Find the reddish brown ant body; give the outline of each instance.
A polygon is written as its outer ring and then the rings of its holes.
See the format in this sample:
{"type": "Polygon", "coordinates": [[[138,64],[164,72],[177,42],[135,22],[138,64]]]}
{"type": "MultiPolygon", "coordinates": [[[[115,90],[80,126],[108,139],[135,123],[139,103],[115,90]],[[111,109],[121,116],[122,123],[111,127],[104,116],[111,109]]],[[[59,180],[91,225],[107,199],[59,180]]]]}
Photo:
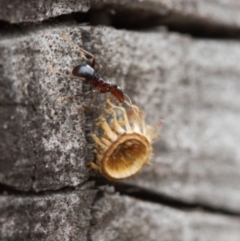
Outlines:
{"type": "Polygon", "coordinates": [[[90,65],[79,65],[74,67],[72,71],[72,75],[78,77],[82,79],[84,79],[89,82],[92,86],[96,87],[99,93],[105,93],[109,92],[110,93],[115,97],[116,97],[119,102],[122,103],[124,102],[124,94],[120,86],[112,84],[111,82],[103,80],[97,73],[94,68],[94,67],[93,63],[90,67],[90,65]]]}
{"type": "MultiPolygon", "coordinates": [[[[94,87],[96,88],[98,92],[95,97],[91,100],[91,103],[96,99],[99,93],[110,93],[122,104],[125,100],[124,95],[125,95],[121,87],[117,85],[113,84],[109,81],[106,81],[99,76],[98,74],[99,70],[97,71],[96,72],[95,67],[96,61],[94,56],[85,50],[78,46],[77,46],[79,51],[84,58],[88,61],[91,60],[91,61],[90,65],[86,64],[82,65],[78,65],[73,68],[72,72],[72,76],[70,75],[66,75],[56,70],[52,67],[49,67],[50,70],[64,76],[72,78],[78,78],[88,82],[89,83],[94,87]]],[[[66,35],[67,34],[63,33],[63,36],[70,44],[75,45],[66,35]]],[[[100,64],[99,67],[101,67],[100,64]]]]}

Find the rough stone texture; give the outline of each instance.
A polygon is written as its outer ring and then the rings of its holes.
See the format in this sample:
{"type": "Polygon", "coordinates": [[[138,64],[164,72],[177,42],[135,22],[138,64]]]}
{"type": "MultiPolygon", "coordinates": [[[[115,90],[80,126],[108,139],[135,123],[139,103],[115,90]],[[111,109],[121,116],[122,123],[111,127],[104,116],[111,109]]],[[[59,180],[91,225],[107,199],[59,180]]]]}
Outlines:
{"type": "Polygon", "coordinates": [[[233,241],[238,241],[240,236],[240,219],[213,214],[208,214],[204,213],[200,210],[182,211],[151,203],[145,202],[122,196],[112,195],[105,195],[104,198],[100,199],[94,204],[92,213],[93,217],[90,235],[92,241],[112,241],[116,240],[121,241],[160,241],[167,241],[171,240],[178,241],[206,240],[233,241]]]}
{"type": "Polygon", "coordinates": [[[75,65],[79,60],[79,54],[71,50],[71,46],[60,37],[61,32],[56,33],[51,29],[21,37],[2,40],[0,44],[0,52],[1,57],[0,64],[2,73],[1,76],[1,98],[0,102],[1,124],[0,134],[1,138],[0,147],[1,149],[0,182],[18,189],[27,191],[33,189],[37,191],[58,189],[64,186],[75,186],[85,181],[88,177],[88,169],[86,165],[87,145],[85,139],[85,117],[82,110],[81,81],[74,79],[66,79],[52,72],[47,69],[49,65],[55,65],[58,69],[62,70],[75,65]],[[80,95],[72,104],[72,98],[60,101],[62,97],[75,95],[76,93],[80,95]],[[62,48],[53,43],[58,40],[63,43],[62,48]]]}
{"type": "Polygon", "coordinates": [[[91,218],[90,209],[94,196],[94,191],[85,190],[83,191],[66,191],[63,193],[16,196],[18,195],[0,196],[0,240],[3,241],[22,241],[43,240],[50,241],[75,240],[88,241],[88,232],[91,218]]]}
{"type": "Polygon", "coordinates": [[[85,12],[89,9],[89,0],[72,0],[68,1],[58,0],[47,0],[49,1],[41,0],[30,0],[32,1],[24,0],[25,1],[17,0],[12,0],[8,2],[1,0],[0,3],[0,20],[7,21],[11,23],[30,22],[34,22],[39,21],[53,17],[78,11],[85,12]]]}
{"type": "MultiPolygon", "coordinates": [[[[240,175],[238,170],[240,153],[238,146],[240,133],[239,124],[240,117],[239,96],[239,72],[238,64],[240,60],[240,46],[238,42],[229,41],[223,42],[204,40],[192,40],[186,37],[165,33],[142,34],[111,30],[106,28],[100,30],[96,29],[92,37],[93,41],[95,35],[99,40],[101,35],[101,42],[108,44],[99,49],[102,63],[106,70],[105,76],[124,87],[128,94],[132,97],[133,101],[144,109],[147,117],[153,123],[162,118],[166,121],[162,129],[162,139],[155,144],[155,155],[152,167],[148,167],[139,175],[129,181],[129,183],[160,193],[165,194],[189,202],[198,203],[239,212],[240,195],[239,190],[240,175]],[[142,49],[147,51],[143,54],[142,49]],[[121,47],[117,49],[116,45],[121,47]]],[[[95,49],[99,48],[95,45],[95,49]]]]}
{"type": "Polygon", "coordinates": [[[109,42],[107,50],[103,49],[103,53],[106,57],[110,51],[114,52],[109,69],[115,70],[115,77],[111,78],[121,84],[132,98],[145,112],[148,120],[153,123],[162,118],[166,121],[162,129],[162,138],[156,142],[154,151],[153,166],[145,168],[143,172],[134,178],[130,179],[128,183],[189,202],[195,202],[239,212],[240,195],[239,190],[240,175],[239,171],[240,151],[238,147],[240,140],[240,131],[239,124],[240,118],[239,79],[240,43],[232,41],[223,42],[204,40],[195,40],[177,35],[165,33],[139,33],[117,32],[111,36],[106,28],[103,32],[102,42],[109,42]],[[128,51],[125,47],[113,50],[115,44],[133,49],[133,51],[128,51]],[[147,51],[142,55],[142,49],[147,51]]]}
{"type": "MultiPolygon", "coordinates": [[[[91,47],[88,49],[96,53],[97,58],[103,66],[103,77],[121,85],[132,99],[136,103],[145,111],[148,120],[152,124],[162,118],[166,121],[162,129],[162,138],[157,141],[155,145],[153,163],[152,167],[146,167],[142,173],[134,178],[129,179],[129,183],[160,193],[166,194],[184,201],[203,204],[239,212],[240,195],[239,190],[240,175],[238,170],[240,151],[238,147],[240,135],[239,122],[240,118],[239,79],[240,46],[239,42],[227,41],[223,42],[204,40],[195,40],[175,34],[170,34],[166,32],[158,33],[138,33],[123,31],[118,31],[108,28],[95,28],[90,31],[91,47]]],[[[71,27],[72,33],[80,31],[71,27]]],[[[76,34],[75,41],[79,44],[78,38],[76,34]]]]}
{"type": "Polygon", "coordinates": [[[174,9],[187,15],[194,16],[198,16],[207,19],[212,20],[217,23],[226,24],[230,26],[231,26],[235,25],[239,27],[240,19],[240,17],[238,13],[239,12],[238,7],[239,9],[240,5],[239,1],[235,0],[226,1],[218,0],[214,0],[210,1],[206,0],[201,1],[195,0],[186,1],[184,0],[172,0],[170,1],[165,1],[166,4],[174,9]],[[234,16],[233,18],[229,18],[229,16],[234,16]]]}
{"type": "Polygon", "coordinates": [[[104,9],[112,8],[118,10],[118,8],[123,8],[127,10],[142,11],[147,12],[151,12],[152,18],[155,16],[154,13],[157,15],[168,18],[172,15],[178,14],[186,17],[201,18],[206,20],[210,22],[214,22],[220,24],[239,27],[240,21],[239,11],[240,5],[239,1],[235,0],[221,1],[223,0],[211,0],[213,1],[203,0],[200,1],[196,0],[153,0],[133,1],[123,0],[119,1],[117,0],[91,0],[91,7],[100,7],[104,6],[104,9]]]}
{"type": "Polygon", "coordinates": [[[147,118],[153,123],[162,117],[166,121],[162,129],[162,139],[156,142],[152,167],[147,167],[144,172],[129,182],[135,185],[162,193],[190,202],[204,203],[216,207],[239,211],[240,194],[239,189],[240,175],[239,171],[240,157],[240,150],[237,145],[240,141],[240,132],[239,123],[240,119],[239,78],[240,73],[238,65],[240,58],[240,43],[231,41],[221,42],[205,40],[193,40],[172,35],[149,34],[146,38],[136,35],[135,44],[138,40],[138,46],[150,46],[145,57],[141,56],[139,47],[130,58],[133,63],[128,74],[137,73],[139,77],[137,82],[131,83],[131,77],[126,80],[131,84],[125,85],[129,90],[134,88],[136,92],[134,102],[142,106],[146,113],[147,118]],[[156,57],[156,65],[154,59],[156,57]]]}
{"type": "Polygon", "coordinates": [[[239,123],[240,119],[239,79],[240,46],[238,42],[228,41],[223,42],[204,40],[196,40],[167,32],[151,33],[140,33],[114,30],[110,28],[82,28],[73,26],[35,31],[32,35],[10,40],[1,41],[3,61],[5,94],[1,107],[6,118],[1,126],[2,137],[8,138],[7,146],[3,147],[2,158],[9,158],[5,167],[1,166],[0,179],[2,183],[23,190],[33,189],[38,190],[55,189],[65,186],[78,185],[89,177],[86,165],[87,149],[84,137],[84,116],[81,107],[81,98],[71,99],[56,103],[59,97],[81,93],[81,81],[72,79],[68,80],[48,71],[47,66],[52,63],[57,69],[65,71],[81,62],[75,46],[69,45],[61,36],[63,29],[77,44],[82,45],[96,55],[97,59],[103,66],[102,76],[122,86],[136,104],[144,110],[151,124],[162,118],[166,121],[162,129],[162,138],[155,143],[153,165],[145,168],[140,174],[127,182],[157,193],[162,193],[181,200],[239,212],[240,195],[239,190],[240,175],[238,170],[240,153],[238,146],[240,135],[239,123]]]}
{"type": "Polygon", "coordinates": [[[205,29],[209,28],[212,32],[214,28],[210,27],[212,24],[222,26],[235,27],[239,28],[240,24],[239,10],[240,6],[239,1],[235,0],[224,1],[220,0],[209,1],[205,0],[200,1],[196,0],[145,0],[141,1],[113,0],[83,0],[79,1],[73,0],[69,1],[57,0],[38,1],[34,0],[30,1],[25,1],[13,0],[8,3],[0,0],[0,19],[11,23],[32,22],[36,22],[54,17],[77,12],[85,12],[89,10],[94,10],[101,9],[105,12],[108,12],[115,23],[125,26],[126,25],[134,27],[140,22],[144,26],[144,22],[148,26],[159,24],[165,24],[178,25],[178,27],[191,24],[205,29]],[[115,13],[117,13],[117,17],[114,18],[115,13]]]}
{"type": "MultiPolygon", "coordinates": [[[[240,220],[236,217],[240,212],[239,174],[240,156],[240,115],[239,78],[240,46],[239,41],[198,39],[155,29],[155,32],[117,31],[111,28],[70,26],[67,19],[68,28],[62,21],[52,26],[49,22],[35,26],[18,25],[8,29],[7,35],[1,27],[0,46],[0,235],[0,240],[132,240],[240,240],[240,220]],[[80,80],[66,78],[48,70],[49,64],[65,73],[71,71],[72,67],[83,62],[75,46],[67,42],[62,36],[62,31],[66,32],[76,44],[82,46],[94,54],[103,67],[101,74],[104,78],[120,85],[131,98],[146,114],[148,122],[152,124],[161,119],[165,119],[165,125],[161,128],[162,138],[157,140],[154,146],[153,166],[146,167],[136,177],[120,182],[145,189],[159,196],[164,195],[175,200],[176,209],[169,208],[167,202],[163,205],[112,194],[100,195],[93,201],[95,193],[89,185],[78,191],[72,188],[86,182],[90,176],[87,164],[92,157],[92,147],[89,142],[96,111],[84,112],[83,104],[89,103],[90,96],[83,95],[87,88],[80,80]],[[185,209],[178,206],[178,201],[195,204],[206,211],[185,209]],[[79,96],[64,99],[62,97],[78,95],[79,96]],[[209,211],[220,209],[218,214],[209,211]],[[224,211],[233,215],[224,215],[224,211]]],[[[209,24],[213,24],[238,30],[240,20],[238,14],[239,3],[235,0],[227,1],[216,0],[212,1],[166,1],[162,0],[136,1],[91,1],[92,14],[103,11],[132,28],[138,21],[141,25],[145,20],[151,25],[162,23],[179,25],[192,24],[193,28],[197,28],[200,21],[205,29],[209,24]]],[[[89,6],[87,1],[71,1],[66,3],[58,1],[25,1],[20,3],[16,0],[8,4],[0,2],[0,19],[11,23],[34,22],[75,11],[85,12],[89,6]]],[[[96,102],[100,108],[102,102],[96,102]]]]}

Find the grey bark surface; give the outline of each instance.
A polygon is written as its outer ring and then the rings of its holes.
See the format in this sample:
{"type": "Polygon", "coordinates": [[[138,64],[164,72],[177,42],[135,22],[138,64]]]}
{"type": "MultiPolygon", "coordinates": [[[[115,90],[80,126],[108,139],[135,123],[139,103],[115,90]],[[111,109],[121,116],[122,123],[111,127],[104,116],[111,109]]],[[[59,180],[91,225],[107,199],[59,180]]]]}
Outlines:
{"type": "MultiPolygon", "coordinates": [[[[240,240],[240,194],[239,190],[240,176],[239,168],[240,162],[240,113],[239,80],[240,44],[238,40],[198,39],[189,36],[160,29],[153,31],[137,31],[119,30],[109,27],[80,26],[76,23],[62,22],[54,25],[49,22],[42,25],[29,26],[21,30],[11,30],[6,34],[1,28],[0,43],[0,234],[0,240],[137,240],[189,240],[240,240]],[[148,124],[154,124],[160,119],[164,119],[164,124],[160,130],[162,135],[155,143],[151,166],[146,167],[135,177],[115,183],[109,183],[88,168],[87,164],[93,157],[93,148],[91,138],[98,111],[101,111],[102,103],[98,100],[96,112],[83,107],[91,101],[91,96],[85,94],[87,88],[81,80],[66,78],[49,70],[49,65],[66,74],[75,66],[85,62],[78,51],[77,46],[81,46],[95,55],[98,62],[103,66],[101,74],[103,78],[119,85],[145,113],[148,124]],[[113,185],[124,195],[118,195],[114,189],[101,188],[101,183],[113,185]],[[73,40],[74,44],[67,42],[62,35],[63,31],[73,40]],[[94,187],[89,180],[96,180],[94,187]],[[139,196],[134,194],[137,189],[139,196]]],[[[187,16],[190,15],[235,28],[238,24],[238,4],[231,0],[226,6],[220,1],[209,2],[205,1],[178,2],[146,1],[139,3],[132,1],[91,1],[91,10],[110,9],[116,7],[122,11],[120,5],[126,10],[142,9],[151,15],[154,8],[163,14],[166,7],[187,16]]],[[[14,15],[14,7],[0,10],[1,19],[10,22],[25,22],[24,11],[31,15],[33,1],[23,11],[24,3],[19,9],[20,15],[14,15]]],[[[49,7],[50,16],[54,16],[83,10],[88,3],[82,1],[73,11],[74,1],[63,11],[64,4],[52,1],[60,11],[55,15],[49,7]]],[[[44,11],[35,12],[32,16],[38,21],[46,17],[44,11]]]]}
{"type": "MultiPolygon", "coordinates": [[[[73,61],[75,56],[75,64],[76,62],[77,54],[73,52],[72,57],[68,54],[70,46],[65,42],[64,51],[55,50],[56,46],[52,43],[55,39],[53,30],[49,29],[47,32],[43,31],[33,33],[13,40],[8,39],[1,41],[1,65],[4,66],[4,70],[2,83],[4,83],[3,96],[1,108],[2,116],[2,136],[6,141],[1,141],[1,147],[3,155],[1,156],[2,162],[0,176],[1,182],[5,184],[21,190],[29,190],[33,189],[37,191],[49,189],[50,190],[58,189],[64,186],[75,186],[85,181],[88,176],[88,169],[84,163],[86,156],[86,143],[83,130],[84,124],[84,117],[81,111],[81,98],[78,98],[73,104],[70,98],[64,102],[59,101],[59,98],[69,95],[78,94],[81,92],[81,82],[74,80],[67,81],[48,70],[49,66],[59,62],[63,69],[67,61],[73,61]],[[61,93],[68,89],[69,93],[61,93]],[[53,50],[48,47],[52,44],[53,50]],[[66,55],[66,60],[62,57],[66,55]]],[[[58,38],[62,32],[58,32],[58,38]]],[[[68,65],[72,66],[73,62],[68,65]]]]}
{"type": "Polygon", "coordinates": [[[200,211],[194,210],[186,212],[181,210],[172,209],[165,206],[144,202],[127,197],[108,194],[102,199],[97,201],[94,206],[93,217],[91,229],[91,240],[98,241],[110,240],[109,241],[117,240],[121,241],[130,240],[146,241],[144,240],[155,241],[160,240],[164,241],[173,240],[177,241],[194,240],[215,240],[216,238],[220,241],[233,240],[239,240],[240,234],[240,218],[231,218],[215,214],[203,213],[200,211]]]}
{"type": "Polygon", "coordinates": [[[79,240],[88,241],[88,230],[90,227],[90,222],[91,218],[90,209],[94,196],[94,191],[85,190],[83,191],[74,191],[61,193],[37,195],[23,195],[25,196],[12,195],[0,196],[0,236],[1,240],[10,240],[14,241],[19,240],[23,240],[27,241],[34,240],[45,240],[49,241],[62,240],[79,240]]]}
{"type": "Polygon", "coordinates": [[[153,24],[155,23],[168,24],[177,24],[179,28],[181,23],[187,25],[192,23],[202,26],[201,22],[204,21],[204,28],[213,30],[211,25],[221,25],[224,32],[224,25],[231,29],[232,28],[240,28],[240,19],[239,14],[240,6],[239,1],[235,0],[224,1],[218,0],[211,1],[203,0],[199,1],[195,0],[148,0],[144,1],[110,0],[83,0],[79,1],[75,0],[70,1],[54,0],[39,1],[35,0],[29,1],[24,1],[14,0],[8,3],[0,0],[0,19],[11,23],[36,22],[49,19],[55,17],[76,12],[86,12],[90,9],[95,11],[101,9],[113,16],[117,11],[124,15],[121,21],[125,21],[129,25],[136,25],[139,21],[143,24],[149,21],[153,24]],[[132,16],[133,13],[138,15],[138,20],[132,16]],[[129,14],[123,13],[125,12],[129,12],[129,14]]]}
{"type": "MultiPolygon", "coordinates": [[[[150,19],[152,23],[160,21],[163,23],[178,23],[182,21],[186,24],[190,24],[190,22],[196,23],[199,21],[205,21],[209,24],[226,25],[229,27],[239,27],[240,22],[239,11],[240,5],[237,0],[231,0],[226,2],[219,0],[210,1],[206,0],[201,1],[195,0],[189,0],[191,1],[183,0],[149,0],[145,1],[109,0],[91,0],[91,6],[95,8],[114,9],[117,11],[126,10],[131,10],[136,11],[136,9],[141,13],[139,17],[146,20],[150,19]]],[[[136,23],[133,17],[129,16],[126,21],[131,21],[132,20],[136,23]]],[[[208,27],[206,23],[205,28],[208,27]]]]}
{"type": "Polygon", "coordinates": [[[69,1],[57,0],[36,0],[26,1],[12,0],[8,2],[1,0],[0,3],[0,19],[11,23],[34,22],[44,20],[61,15],[79,11],[86,12],[89,8],[89,0],[80,0],[82,1],[74,0],[69,1]]]}

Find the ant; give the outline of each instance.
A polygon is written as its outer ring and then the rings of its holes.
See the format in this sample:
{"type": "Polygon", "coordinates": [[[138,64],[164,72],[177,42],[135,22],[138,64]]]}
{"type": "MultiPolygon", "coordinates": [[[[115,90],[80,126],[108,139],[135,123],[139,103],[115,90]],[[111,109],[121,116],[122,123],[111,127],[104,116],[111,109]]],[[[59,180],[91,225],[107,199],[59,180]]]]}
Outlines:
{"type": "MultiPolygon", "coordinates": [[[[121,103],[125,102],[124,94],[130,101],[130,98],[125,94],[120,86],[113,84],[109,81],[106,81],[100,77],[98,73],[102,66],[98,64],[99,68],[96,72],[95,68],[96,62],[94,55],[93,55],[85,50],[78,46],[77,46],[80,53],[84,59],[91,62],[89,66],[89,64],[78,65],[74,67],[72,71],[72,75],[66,75],[56,70],[51,66],[49,68],[50,70],[66,77],[82,79],[84,81],[86,81],[96,88],[98,92],[93,98],[90,103],[93,103],[94,101],[97,97],[99,93],[110,93],[121,103]]],[[[64,32],[62,34],[66,41],[70,43],[71,45],[75,45],[72,41],[72,40],[68,38],[64,32]]]]}

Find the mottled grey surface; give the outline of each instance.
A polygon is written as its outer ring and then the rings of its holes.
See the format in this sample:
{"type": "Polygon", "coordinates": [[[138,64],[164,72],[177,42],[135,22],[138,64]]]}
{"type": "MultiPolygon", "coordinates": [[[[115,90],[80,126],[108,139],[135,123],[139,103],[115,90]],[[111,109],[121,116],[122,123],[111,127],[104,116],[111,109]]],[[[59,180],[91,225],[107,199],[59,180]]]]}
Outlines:
{"type": "Polygon", "coordinates": [[[0,2],[0,20],[3,20],[12,23],[31,22],[35,22],[47,19],[61,15],[79,11],[80,12],[86,12],[89,8],[89,0],[72,0],[68,1],[60,0],[34,0],[28,1],[12,0],[7,2],[2,0],[0,2]]]}
{"type": "Polygon", "coordinates": [[[86,12],[90,9],[101,9],[113,16],[117,12],[124,16],[120,16],[122,22],[130,24],[138,23],[138,18],[141,22],[144,20],[152,23],[166,23],[177,24],[181,22],[185,25],[192,24],[191,21],[197,24],[201,21],[205,21],[205,27],[202,29],[210,27],[208,25],[214,24],[231,27],[240,27],[240,18],[239,14],[240,4],[238,0],[230,0],[226,1],[218,0],[211,1],[205,0],[197,1],[199,0],[145,0],[141,1],[135,0],[132,1],[124,0],[71,0],[71,1],[55,0],[26,1],[12,0],[8,2],[1,0],[0,3],[0,19],[11,23],[32,22],[36,22],[59,16],[76,12],[86,12]],[[125,13],[129,11],[133,13],[129,15],[125,13]]]}
{"type": "MultiPolygon", "coordinates": [[[[162,128],[162,138],[156,141],[154,150],[153,165],[144,169],[142,173],[134,178],[129,179],[129,183],[151,190],[158,193],[162,193],[189,202],[194,202],[234,211],[239,211],[240,194],[239,190],[240,174],[239,170],[240,158],[240,150],[237,145],[240,141],[240,128],[239,124],[240,118],[239,80],[240,72],[238,65],[240,61],[240,44],[236,41],[196,40],[176,34],[170,34],[166,32],[152,33],[138,33],[123,31],[117,31],[107,28],[95,28],[90,35],[92,43],[90,49],[95,52],[96,56],[104,67],[103,71],[105,78],[123,86],[134,102],[144,110],[148,121],[152,124],[163,118],[165,122],[162,128]]],[[[80,44],[78,36],[75,41],[80,44]]]]}
{"type": "Polygon", "coordinates": [[[18,195],[0,196],[0,240],[3,241],[7,240],[10,241],[24,241],[43,240],[50,241],[75,240],[88,241],[88,234],[91,218],[90,209],[94,196],[94,191],[85,190],[83,191],[70,191],[72,192],[66,191],[53,194],[25,195],[22,196],[18,195]]]}
{"type": "Polygon", "coordinates": [[[175,35],[148,34],[147,38],[136,36],[135,40],[143,48],[148,49],[147,53],[144,58],[140,53],[140,47],[130,56],[134,64],[128,73],[138,73],[139,77],[137,83],[130,83],[127,88],[134,89],[136,93],[133,100],[145,110],[147,118],[153,123],[162,118],[166,121],[162,129],[162,138],[156,143],[154,151],[153,165],[145,169],[143,173],[128,181],[131,183],[190,202],[204,203],[216,207],[239,211],[240,193],[239,187],[240,179],[239,167],[240,163],[240,151],[238,147],[240,142],[240,114],[239,81],[240,71],[238,63],[240,62],[240,44],[236,41],[228,41],[222,42],[206,40],[193,40],[175,35]]]}
{"type": "Polygon", "coordinates": [[[92,215],[93,215],[90,240],[95,241],[112,241],[116,240],[121,241],[160,241],[188,241],[199,240],[210,241],[214,240],[223,241],[238,241],[240,236],[240,218],[235,218],[208,213],[210,214],[201,212],[201,210],[191,210],[187,212],[152,203],[144,202],[129,197],[114,195],[105,195],[104,198],[98,200],[94,205],[92,215]]]}
{"type": "Polygon", "coordinates": [[[62,39],[61,32],[50,29],[15,38],[2,40],[0,44],[0,49],[1,55],[0,64],[2,72],[1,107],[0,105],[1,118],[1,162],[3,163],[0,167],[0,182],[21,190],[52,190],[60,188],[64,186],[75,186],[85,181],[88,177],[88,169],[86,165],[87,145],[85,138],[85,117],[83,113],[82,102],[82,82],[75,79],[66,79],[48,70],[49,65],[55,65],[56,68],[65,70],[74,65],[79,61],[79,54],[71,50],[71,46],[62,39]],[[71,98],[61,101],[61,97],[71,96],[77,94],[81,95],[73,102],[71,98]],[[57,45],[53,43],[60,41],[57,45]],[[59,48],[61,42],[63,46],[59,48]]]}
{"type": "MultiPolygon", "coordinates": [[[[196,0],[146,0],[140,1],[136,0],[132,1],[124,0],[91,0],[91,7],[98,8],[102,7],[109,10],[114,9],[117,11],[123,7],[126,11],[131,10],[135,11],[137,10],[147,16],[147,12],[151,13],[151,15],[155,17],[162,18],[163,22],[168,19],[178,24],[179,19],[185,18],[186,20],[185,24],[192,24],[189,22],[195,19],[199,19],[206,20],[210,23],[213,23],[227,25],[230,27],[236,26],[240,27],[240,19],[239,12],[240,4],[238,0],[230,0],[226,1],[218,0],[200,0],[202,1],[196,0]]],[[[138,15],[140,19],[145,16],[138,15]]],[[[152,22],[156,21],[156,19],[152,18],[152,22]]],[[[131,19],[129,16],[129,20],[131,23],[131,19]]],[[[206,24],[205,28],[209,27],[206,24]]]]}
{"type": "Polygon", "coordinates": [[[54,189],[67,185],[77,185],[88,178],[86,163],[86,144],[84,140],[84,118],[81,107],[81,98],[69,99],[59,103],[58,98],[76,93],[81,93],[81,81],[72,79],[68,80],[48,71],[47,67],[50,63],[58,69],[66,71],[81,62],[75,47],[68,44],[61,36],[63,30],[73,38],[74,42],[87,47],[96,54],[97,59],[103,66],[103,76],[123,87],[135,103],[146,112],[147,119],[152,124],[162,118],[166,121],[162,129],[162,138],[157,140],[154,149],[153,165],[144,169],[138,176],[129,180],[129,183],[146,188],[155,192],[163,193],[182,200],[206,204],[221,208],[239,211],[240,194],[239,190],[240,174],[238,167],[240,154],[238,146],[240,135],[239,77],[240,47],[239,42],[227,41],[223,42],[204,40],[196,40],[167,32],[151,33],[138,33],[114,30],[110,28],[94,28],[60,27],[55,29],[39,30],[29,36],[1,42],[6,87],[5,93],[11,93],[11,97],[5,96],[12,106],[5,113],[7,119],[4,123],[3,134],[8,136],[13,131],[20,133],[18,140],[10,137],[8,148],[19,154],[13,159],[11,153],[6,151],[2,155],[10,155],[7,166],[1,169],[1,182],[22,189],[28,189],[32,186],[36,190],[54,189]],[[25,122],[15,131],[11,127],[16,119],[8,116],[17,116],[17,123],[25,122]],[[87,45],[81,43],[82,37],[92,41],[87,45]],[[14,181],[15,175],[23,175],[18,182],[14,181]],[[32,183],[27,181],[33,177],[32,183]],[[20,174],[18,168],[23,169],[20,174]],[[23,144],[25,140],[28,144],[23,144]]]}
{"type": "MultiPolygon", "coordinates": [[[[81,27],[76,24],[65,26],[62,22],[53,26],[48,24],[17,28],[8,30],[7,36],[1,28],[0,45],[0,235],[0,240],[90,240],[95,241],[118,240],[122,241],[161,240],[240,240],[240,224],[239,217],[234,217],[240,210],[240,173],[239,169],[240,163],[240,112],[239,81],[240,45],[238,41],[222,40],[198,39],[166,31],[136,32],[103,27],[81,27]],[[148,123],[153,124],[163,118],[165,123],[161,130],[163,136],[154,143],[153,165],[145,168],[137,176],[122,182],[137,187],[144,188],[158,196],[159,203],[151,203],[151,196],[145,197],[145,201],[117,195],[113,191],[105,190],[97,194],[88,183],[81,191],[74,188],[87,182],[91,175],[86,163],[92,158],[91,147],[88,142],[95,115],[85,115],[83,105],[88,103],[82,89],[82,81],[63,77],[48,70],[50,65],[65,73],[70,72],[73,66],[83,63],[76,46],[68,43],[62,36],[63,30],[72,38],[75,44],[83,47],[96,55],[97,61],[103,66],[101,74],[104,78],[120,85],[136,104],[145,112],[148,123]],[[175,200],[175,209],[168,207],[168,200],[161,204],[161,194],[175,200]],[[200,209],[189,210],[188,202],[196,205],[200,209]],[[182,201],[188,209],[182,209],[178,201],[182,201]],[[63,98],[78,94],[76,98],[63,98]],[[215,213],[210,211],[220,209],[215,213]]],[[[156,13],[157,21],[161,15],[170,17],[166,22],[189,22],[196,27],[193,18],[202,21],[202,26],[211,23],[233,27],[239,26],[238,1],[156,1],[91,1],[92,8],[105,8],[113,15],[115,10],[121,9],[120,20],[131,21],[122,13],[135,11],[141,16],[138,22],[156,13]]],[[[87,11],[88,1],[71,1],[67,3],[57,1],[19,2],[15,0],[8,4],[0,2],[0,12],[1,20],[18,23],[29,21],[33,22],[75,11],[87,11]]]]}

